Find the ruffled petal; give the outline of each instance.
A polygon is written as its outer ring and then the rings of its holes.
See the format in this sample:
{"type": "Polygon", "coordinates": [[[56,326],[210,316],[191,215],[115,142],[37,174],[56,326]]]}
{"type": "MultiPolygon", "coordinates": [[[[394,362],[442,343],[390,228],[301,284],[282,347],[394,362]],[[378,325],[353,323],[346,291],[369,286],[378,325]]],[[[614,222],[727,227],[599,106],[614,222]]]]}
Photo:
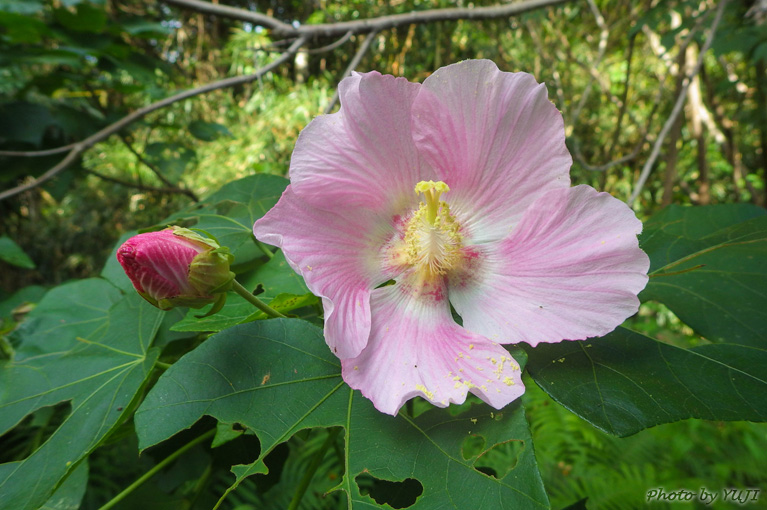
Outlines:
{"type": "Polygon", "coordinates": [[[547,190],[569,187],[569,170],[572,160],[566,147],[562,115],[548,99],[546,88],[527,73],[502,73],[490,60],[470,60],[441,68],[425,80],[413,107],[413,131],[416,144],[426,160],[452,189],[446,199],[464,228],[469,242],[480,243],[502,239],[517,223],[528,206],[547,190]]]}
{"type": "Polygon", "coordinates": [[[362,211],[346,216],[314,208],[296,196],[289,185],[277,205],[254,224],[254,234],[261,241],[282,248],[286,259],[294,270],[304,278],[309,289],[323,300],[325,315],[325,338],[332,351],[341,358],[357,356],[366,345],[370,329],[370,290],[388,279],[382,272],[378,251],[390,229],[382,219],[362,211]]]}
{"type": "Polygon", "coordinates": [[[421,85],[371,71],[365,74],[355,74],[339,83],[340,110],[336,113],[315,118],[300,134],[291,159],[290,178],[296,194],[316,207],[337,209],[362,207],[389,213],[404,206],[412,205],[415,200],[414,185],[421,180],[430,179],[433,174],[423,166],[411,136],[411,105],[421,85]]]}
{"type": "Polygon", "coordinates": [[[450,276],[449,299],[463,319],[464,328],[500,343],[526,342],[533,346],[540,342],[583,339],[608,333],[637,311],[639,304],[637,295],[648,282],[649,257],[638,247],[637,237],[643,226],[624,202],[583,185],[572,188],[550,191],[531,205],[513,232],[501,242],[472,247],[474,256],[463,273],[450,276]]]}
{"type": "Polygon", "coordinates": [[[359,356],[353,359],[342,359],[342,376],[352,388],[360,390],[382,412],[394,415],[409,398],[420,396],[439,407],[445,407],[450,403],[463,403],[469,391],[494,407],[500,409],[524,393],[519,366],[504,348],[482,336],[467,331],[453,321],[442,284],[429,288],[417,287],[415,276],[409,275],[392,286],[376,289],[371,296],[372,321],[370,339],[366,347],[359,356]]]}

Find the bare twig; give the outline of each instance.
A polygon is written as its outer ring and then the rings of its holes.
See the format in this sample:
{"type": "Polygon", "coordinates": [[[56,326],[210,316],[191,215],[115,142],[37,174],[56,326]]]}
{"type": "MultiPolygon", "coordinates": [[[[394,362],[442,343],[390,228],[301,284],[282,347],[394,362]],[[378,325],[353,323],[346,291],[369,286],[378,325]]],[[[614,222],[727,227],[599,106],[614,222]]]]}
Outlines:
{"type": "MultiPolygon", "coordinates": [[[[341,79],[351,75],[354,70],[359,64],[364,55],[366,54],[377,34],[377,32],[370,32],[352,59],[342,75],[341,79]]],[[[339,98],[338,89],[336,86],[336,90],[331,100],[326,107],[324,113],[327,114],[331,112],[339,98]]]]}
{"type": "Polygon", "coordinates": [[[188,195],[189,190],[175,187],[167,187],[159,188],[146,185],[140,183],[136,183],[105,175],[89,169],[84,169],[85,173],[89,174],[106,181],[123,186],[137,189],[143,191],[147,191],[159,193],[178,193],[188,195]]]}
{"type": "Polygon", "coordinates": [[[347,31],[341,38],[334,42],[330,44],[321,47],[308,49],[301,49],[300,51],[310,54],[314,54],[323,53],[334,50],[347,42],[351,37],[353,35],[353,31],[347,31]]]}
{"type": "Polygon", "coordinates": [[[228,6],[216,3],[212,3],[198,0],[164,0],[165,3],[207,14],[244,21],[280,32],[293,35],[297,35],[294,28],[290,25],[282,22],[270,16],[238,8],[228,6]]]}
{"type": "MultiPolygon", "coordinates": [[[[315,48],[301,48],[297,53],[315,54],[324,53],[337,48],[349,41],[354,32],[349,31],[334,42],[327,45],[315,48]]],[[[296,40],[296,37],[276,41],[264,46],[259,46],[252,48],[253,51],[274,52],[282,53],[285,50],[278,48],[296,40]]]]}
{"type": "Polygon", "coordinates": [[[436,9],[391,15],[368,19],[324,24],[292,26],[271,17],[245,10],[197,0],[162,0],[169,4],[206,13],[253,23],[271,29],[274,35],[278,37],[303,36],[307,38],[322,36],[327,37],[340,36],[350,31],[356,34],[375,32],[404,25],[429,23],[438,21],[466,19],[477,20],[509,17],[540,8],[564,3],[569,0],[527,0],[498,6],[436,9]]]}
{"type": "MultiPolygon", "coordinates": [[[[165,191],[171,190],[176,193],[181,193],[187,196],[195,202],[199,202],[199,197],[191,190],[184,188],[177,187],[165,177],[157,166],[148,161],[141,153],[137,151],[133,145],[124,134],[119,134],[120,138],[131,153],[135,155],[139,162],[141,163],[151,170],[158,179],[166,186],[165,191]]],[[[100,178],[105,179],[105,175],[97,174],[100,178]]]]}
{"type": "Polygon", "coordinates": [[[643,167],[638,180],[627,202],[631,206],[641,192],[651,172],[653,166],[660,152],[661,147],[665,138],[679,115],[685,102],[688,90],[693,78],[699,71],[705,55],[712,43],[719,23],[721,20],[727,0],[721,0],[720,2],[706,40],[700,52],[697,62],[689,75],[685,77],[684,82],[672,111],[669,117],[666,121],[652,149],[650,156],[643,167]]]}
{"type": "Polygon", "coordinates": [[[150,113],[182,100],[213,91],[255,81],[291,58],[306,41],[304,38],[299,38],[277,59],[250,75],[227,78],[185,91],[179,93],[141,108],[83,140],[73,145],[70,151],[65,158],[38,178],[28,183],[0,192],[0,200],[3,200],[38,186],[56,176],[74,162],[83,152],[99,142],[120,131],[125,127],[150,113]]]}
{"type": "Polygon", "coordinates": [[[71,150],[75,147],[76,143],[71,143],[71,144],[50,149],[29,151],[0,151],[0,157],[4,156],[9,157],[42,157],[64,153],[71,150]]]}

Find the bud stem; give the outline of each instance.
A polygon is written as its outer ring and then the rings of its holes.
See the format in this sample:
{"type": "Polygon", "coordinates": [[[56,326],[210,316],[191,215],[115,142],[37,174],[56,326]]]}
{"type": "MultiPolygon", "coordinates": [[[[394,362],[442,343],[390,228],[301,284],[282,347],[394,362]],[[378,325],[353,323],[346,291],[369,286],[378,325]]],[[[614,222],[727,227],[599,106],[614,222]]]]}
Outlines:
{"type": "Polygon", "coordinates": [[[275,318],[287,318],[286,316],[270,307],[260,300],[244,287],[235,279],[232,283],[232,289],[242,297],[252,304],[257,308],[269,316],[275,318]]]}

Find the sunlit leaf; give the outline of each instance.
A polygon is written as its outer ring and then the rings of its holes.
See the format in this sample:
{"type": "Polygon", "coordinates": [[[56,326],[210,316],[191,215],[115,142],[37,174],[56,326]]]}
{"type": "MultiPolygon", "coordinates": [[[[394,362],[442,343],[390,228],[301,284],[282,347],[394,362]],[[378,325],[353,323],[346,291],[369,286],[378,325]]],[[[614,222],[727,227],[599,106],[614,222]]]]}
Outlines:
{"type": "Polygon", "coordinates": [[[384,508],[370,497],[361,494],[356,478],[364,473],[382,480],[399,481],[412,479],[421,485],[422,491],[412,508],[458,508],[463,509],[548,508],[548,503],[536,465],[531,440],[523,410],[518,402],[498,412],[484,405],[470,406],[455,416],[448,410],[434,408],[414,418],[402,411],[396,418],[377,412],[369,401],[342,383],[339,363],[326,346],[320,329],[303,321],[274,319],[236,326],[214,336],[173,365],[160,379],[136,413],[136,425],[141,449],[148,448],[191,426],[203,416],[209,415],[225,423],[239,423],[255,432],[261,441],[262,453],[252,464],[232,467],[240,482],[245,476],[268,472],[263,460],[270,451],[298,431],[306,428],[341,426],[345,429],[345,476],[337,488],[348,494],[350,508],[384,508]],[[515,467],[499,480],[474,468],[475,459],[494,446],[511,440],[521,443],[515,467]],[[462,452],[465,439],[471,435],[484,437],[486,447],[465,458],[462,452]]]}
{"type": "Polygon", "coordinates": [[[197,120],[190,122],[188,128],[190,133],[196,138],[203,141],[213,141],[223,136],[230,137],[232,136],[231,132],[224,125],[212,122],[208,122],[197,120]]]}
{"type": "Polygon", "coordinates": [[[529,357],[527,368],[534,380],[553,398],[565,407],[600,429],[619,436],[626,436],[656,425],[691,418],[715,420],[738,420],[767,421],[767,371],[767,350],[734,344],[711,344],[687,350],[662,343],[622,328],[603,337],[575,342],[566,341],[554,344],[541,344],[534,348],[527,348],[529,357]]]}
{"type": "Polygon", "coordinates": [[[640,245],[651,258],[650,281],[640,296],[642,300],[654,300],[664,303],[683,321],[695,329],[697,333],[712,341],[767,347],[767,210],[746,204],[701,207],[670,206],[646,222],[640,245]]]}

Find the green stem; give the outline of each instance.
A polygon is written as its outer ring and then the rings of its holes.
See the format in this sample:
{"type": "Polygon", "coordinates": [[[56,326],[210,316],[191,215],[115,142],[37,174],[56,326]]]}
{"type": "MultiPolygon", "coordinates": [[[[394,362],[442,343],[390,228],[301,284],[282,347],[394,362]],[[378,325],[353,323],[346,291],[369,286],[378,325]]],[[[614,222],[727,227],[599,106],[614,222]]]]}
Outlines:
{"type": "Polygon", "coordinates": [[[267,258],[271,259],[274,257],[274,253],[261,242],[257,240],[254,239],[257,246],[267,257],[267,258]]]}
{"type": "Polygon", "coordinates": [[[238,282],[234,279],[232,289],[242,297],[252,304],[257,308],[269,316],[275,318],[286,318],[286,316],[275,310],[267,305],[255,296],[238,282]]]}
{"type": "Polygon", "coordinates": [[[298,510],[302,498],[306,491],[312,479],[329,449],[334,443],[341,429],[340,427],[337,427],[329,432],[325,442],[315,456],[311,464],[307,469],[299,484],[289,505],[288,510],[298,510]]]}
{"type": "Polygon", "coordinates": [[[156,367],[162,369],[162,370],[166,370],[170,368],[173,365],[171,364],[159,361],[156,361],[155,364],[156,367]]]}
{"type": "Polygon", "coordinates": [[[174,460],[193,447],[211,437],[216,433],[215,428],[200,436],[183,446],[160,462],[125,489],[111,500],[101,507],[99,510],[107,510],[112,508],[126,497],[137,488],[174,460]]]}

